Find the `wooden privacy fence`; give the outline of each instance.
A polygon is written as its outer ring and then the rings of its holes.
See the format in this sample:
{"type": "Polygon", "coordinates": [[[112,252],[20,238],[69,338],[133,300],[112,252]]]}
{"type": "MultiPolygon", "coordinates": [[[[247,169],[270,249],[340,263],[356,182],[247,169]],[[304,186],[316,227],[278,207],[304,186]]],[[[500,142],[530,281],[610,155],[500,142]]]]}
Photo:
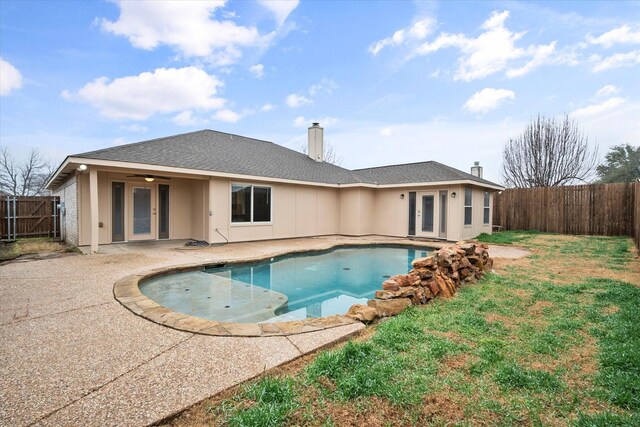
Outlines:
{"type": "Polygon", "coordinates": [[[60,198],[52,196],[32,196],[20,197],[4,195],[0,197],[0,238],[3,240],[14,240],[20,237],[60,237],[60,222],[58,205],[60,198]]]}
{"type": "Polygon", "coordinates": [[[635,204],[634,205],[633,215],[634,217],[634,232],[633,237],[639,250],[640,248],[640,183],[636,183],[634,189],[635,204]]]}
{"type": "Polygon", "coordinates": [[[493,209],[494,224],[499,225],[505,230],[536,230],[546,232],[577,235],[632,236],[640,248],[640,183],[615,183],[572,186],[519,189],[507,189],[495,195],[493,209]]]}

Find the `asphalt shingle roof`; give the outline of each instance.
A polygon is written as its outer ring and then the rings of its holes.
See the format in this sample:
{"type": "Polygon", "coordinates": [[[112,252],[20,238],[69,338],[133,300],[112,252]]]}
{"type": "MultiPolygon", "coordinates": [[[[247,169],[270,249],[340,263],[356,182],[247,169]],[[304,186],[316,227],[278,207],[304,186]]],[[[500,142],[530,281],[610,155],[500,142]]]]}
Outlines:
{"type": "Polygon", "coordinates": [[[139,163],[245,175],[334,184],[360,182],[358,177],[352,171],[327,163],[314,161],[304,154],[270,142],[211,130],[203,130],[195,132],[151,140],[74,155],[76,157],[139,163]]]}
{"type": "Polygon", "coordinates": [[[211,130],[210,129],[150,140],[73,155],[73,157],[147,164],[253,176],[332,184],[350,184],[354,183],[385,184],[469,180],[492,185],[497,185],[488,181],[433,161],[362,169],[352,171],[329,163],[314,161],[304,154],[270,142],[211,130]]]}
{"type": "Polygon", "coordinates": [[[469,180],[484,184],[497,185],[497,184],[435,161],[420,162],[353,170],[366,182],[384,185],[410,183],[421,183],[451,181],[469,180]]]}

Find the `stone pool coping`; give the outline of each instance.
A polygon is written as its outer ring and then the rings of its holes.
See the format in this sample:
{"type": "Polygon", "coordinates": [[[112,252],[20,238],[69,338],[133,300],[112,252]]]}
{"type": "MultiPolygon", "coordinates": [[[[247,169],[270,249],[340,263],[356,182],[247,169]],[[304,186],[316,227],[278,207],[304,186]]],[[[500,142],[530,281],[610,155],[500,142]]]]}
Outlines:
{"type": "Polygon", "coordinates": [[[436,250],[441,244],[435,242],[413,241],[368,241],[370,242],[347,243],[335,242],[320,248],[299,249],[283,251],[251,258],[228,260],[212,261],[159,268],[143,273],[126,276],[115,283],[113,289],[114,298],[121,304],[135,314],[160,325],[170,328],[202,335],[219,336],[247,337],[286,336],[313,332],[353,324],[361,322],[342,315],[336,315],[318,318],[309,318],[304,320],[267,323],[242,323],[215,321],[180,313],[159,304],[141,293],[139,286],[143,282],[153,278],[184,272],[205,270],[205,268],[226,265],[252,263],[287,255],[318,252],[322,252],[342,247],[383,246],[414,246],[418,248],[429,247],[436,250]]]}

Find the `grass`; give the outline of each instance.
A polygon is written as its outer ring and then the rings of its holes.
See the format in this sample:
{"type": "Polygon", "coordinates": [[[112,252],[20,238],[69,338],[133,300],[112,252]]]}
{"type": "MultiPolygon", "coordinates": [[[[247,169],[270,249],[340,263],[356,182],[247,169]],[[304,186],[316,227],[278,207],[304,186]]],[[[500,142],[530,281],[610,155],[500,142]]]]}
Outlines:
{"type": "Polygon", "coordinates": [[[516,242],[533,250],[534,258],[496,264],[497,272],[486,276],[478,284],[463,287],[454,299],[436,300],[423,307],[412,307],[396,317],[378,323],[372,336],[364,340],[352,340],[339,348],[321,352],[303,368],[277,377],[265,377],[240,388],[229,398],[209,401],[210,411],[192,408],[190,421],[175,420],[175,425],[206,424],[240,426],[299,425],[528,425],[623,426],[640,425],[640,279],[640,268],[628,240],[615,238],[575,237],[506,232],[496,240],[516,242]],[[574,269],[567,276],[562,269],[574,269]]]}
{"type": "Polygon", "coordinates": [[[476,239],[480,242],[484,243],[499,244],[503,245],[508,244],[519,243],[527,241],[541,233],[537,231],[512,230],[510,231],[505,231],[491,234],[483,233],[479,235],[476,239]]]}
{"type": "Polygon", "coordinates": [[[60,242],[51,238],[44,237],[40,238],[34,237],[36,238],[23,238],[19,239],[14,242],[4,243],[0,243],[0,261],[6,261],[11,260],[23,255],[28,255],[41,253],[58,252],[81,252],[76,247],[70,246],[63,242],[60,242]]]}
{"type": "Polygon", "coordinates": [[[211,411],[221,414],[229,426],[279,427],[287,418],[291,411],[299,406],[294,395],[293,381],[289,378],[280,379],[267,376],[244,387],[243,391],[235,398],[216,408],[210,408],[211,411]]]}

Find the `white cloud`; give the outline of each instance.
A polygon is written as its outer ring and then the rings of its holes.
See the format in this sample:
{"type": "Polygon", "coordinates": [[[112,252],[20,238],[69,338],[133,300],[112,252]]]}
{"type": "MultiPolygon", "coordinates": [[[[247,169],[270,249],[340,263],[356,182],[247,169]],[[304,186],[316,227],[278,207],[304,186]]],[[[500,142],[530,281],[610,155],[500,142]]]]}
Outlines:
{"type": "Polygon", "coordinates": [[[609,31],[597,37],[594,37],[590,35],[587,36],[587,41],[592,44],[602,45],[603,47],[608,48],[616,44],[640,44],[640,26],[637,27],[637,31],[633,31],[627,24],[609,31]]]}
{"type": "Polygon", "coordinates": [[[628,53],[617,53],[602,59],[596,55],[592,56],[592,60],[597,62],[592,69],[593,72],[599,72],[611,69],[634,65],[640,63],[640,50],[636,50],[628,53]]]}
{"type": "Polygon", "coordinates": [[[293,126],[296,127],[308,127],[314,122],[319,122],[321,127],[329,127],[335,125],[338,121],[338,119],[333,117],[322,117],[318,119],[308,119],[303,116],[299,116],[294,119],[293,126]]]}
{"type": "Polygon", "coordinates": [[[117,146],[127,144],[129,143],[129,141],[122,137],[118,137],[112,141],[112,145],[117,146]]]}
{"type": "Polygon", "coordinates": [[[611,110],[619,106],[625,102],[625,99],[620,97],[614,97],[609,99],[598,104],[591,105],[586,107],[575,110],[571,115],[577,118],[582,118],[590,116],[598,115],[611,110]]]}
{"type": "Polygon", "coordinates": [[[301,95],[293,93],[287,96],[285,101],[287,105],[291,108],[298,108],[304,105],[311,104],[313,101],[301,95]]]}
{"type": "Polygon", "coordinates": [[[196,125],[200,123],[200,121],[197,117],[193,116],[193,112],[190,110],[186,110],[173,117],[172,120],[173,123],[179,126],[192,126],[196,125]]]}
{"type": "Polygon", "coordinates": [[[218,89],[222,84],[217,78],[196,67],[186,67],[184,68],[160,68],[150,72],[145,72],[135,76],[129,76],[115,79],[111,81],[106,77],[101,77],[86,85],[75,94],[71,94],[66,90],[67,96],[90,104],[99,109],[103,116],[113,119],[121,119],[144,120],[155,114],[169,113],[191,109],[206,111],[222,108],[225,103],[224,99],[215,97],[218,89]]]}
{"type": "Polygon", "coordinates": [[[130,125],[120,126],[120,129],[123,130],[131,132],[136,132],[143,133],[148,131],[148,127],[135,123],[130,125]]]}
{"type": "Polygon", "coordinates": [[[0,96],[6,96],[10,94],[13,90],[19,89],[22,85],[22,77],[20,72],[11,64],[0,57],[0,76],[3,76],[0,80],[0,96]]]}
{"type": "Polygon", "coordinates": [[[548,62],[555,50],[556,42],[554,41],[547,45],[530,46],[528,51],[532,58],[530,61],[520,68],[511,68],[506,71],[506,76],[510,78],[523,76],[539,66],[548,62]]]}
{"type": "Polygon", "coordinates": [[[218,111],[214,114],[212,118],[219,121],[230,123],[235,123],[241,119],[242,115],[229,109],[224,109],[218,111]]]}
{"type": "Polygon", "coordinates": [[[260,109],[261,111],[266,112],[274,110],[277,107],[274,105],[269,103],[265,103],[260,109]]]}
{"type": "Polygon", "coordinates": [[[299,0],[259,0],[259,3],[273,13],[273,14],[279,27],[285,22],[288,17],[299,4],[299,0]]]}
{"type": "Polygon", "coordinates": [[[452,47],[457,48],[461,54],[458,60],[457,69],[454,75],[454,80],[469,81],[486,77],[508,68],[507,77],[513,77],[522,76],[537,67],[551,60],[552,55],[557,42],[552,42],[546,45],[531,45],[526,48],[518,47],[515,43],[524,36],[524,32],[514,33],[505,27],[505,22],[509,15],[509,11],[502,12],[493,12],[489,18],[482,24],[481,29],[485,31],[475,38],[468,37],[463,34],[455,34],[441,33],[435,40],[421,44],[409,55],[409,59],[415,56],[430,54],[442,49],[452,47]],[[514,63],[520,60],[529,60],[524,64],[514,68],[514,63]]]}
{"type": "Polygon", "coordinates": [[[379,40],[371,45],[369,48],[369,52],[374,56],[378,54],[383,48],[390,46],[396,46],[404,44],[411,41],[419,41],[424,39],[428,35],[433,32],[435,25],[435,21],[430,18],[425,18],[417,21],[410,27],[398,30],[392,36],[379,40]]]}
{"type": "Polygon", "coordinates": [[[392,135],[394,131],[394,129],[392,126],[388,126],[380,129],[380,135],[383,136],[387,137],[392,135]]]}
{"type": "Polygon", "coordinates": [[[500,104],[507,100],[511,100],[515,99],[515,93],[510,90],[503,89],[485,88],[471,96],[464,105],[465,109],[471,112],[484,113],[497,108],[500,104]]]}
{"type": "MultiPolygon", "coordinates": [[[[503,145],[509,138],[521,132],[527,122],[496,120],[449,121],[444,119],[412,123],[352,122],[341,126],[342,131],[336,130],[330,132],[332,146],[340,147],[340,153],[344,160],[344,166],[350,169],[433,160],[468,172],[474,161],[480,161],[484,169],[486,178],[495,182],[500,182],[500,167],[503,145]],[[393,133],[390,138],[380,134],[381,128],[393,127],[393,133]],[[451,147],[456,147],[456,156],[451,156],[451,147]],[[391,145],[390,140],[398,142],[391,145]]],[[[298,145],[303,144],[307,137],[302,137],[298,145]]]]}
{"type": "Polygon", "coordinates": [[[120,10],[120,15],[115,22],[100,18],[98,22],[103,30],[118,35],[126,37],[134,47],[149,50],[154,49],[160,45],[167,45],[186,57],[198,57],[205,58],[215,65],[223,66],[234,63],[242,54],[240,49],[244,47],[266,46],[275,34],[261,35],[255,27],[240,26],[229,20],[218,20],[212,19],[216,10],[225,6],[224,0],[174,1],[133,1],[115,0],[120,10]]]}
{"type": "Polygon", "coordinates": [[[339,87],[333,79],[326,78],[322,78],[319,82],[313,85],[309,88],[309,95],[313,96],[322,91],[331,94],[339,87]]]}
{"type": "Polygon", "coordinates": [[[606,85],[597,91],[596,94],[597,97],[604,97],[620,92],[620,89],[618,88],[614,85],[606,85]]]}
{"type": "Polygon", "coordinates": [[[262,64],[255,64],[249,68],[249,70],[256,78],[261,79],[264,77],[264,65],[262,64]]]}
{"type": "Polygon", "coordinates": [[[308,123],[307,119],[303,116],[299,116],[295,118],[293,124],[296,127],[302,127],[308,125],[308,123]]]}

